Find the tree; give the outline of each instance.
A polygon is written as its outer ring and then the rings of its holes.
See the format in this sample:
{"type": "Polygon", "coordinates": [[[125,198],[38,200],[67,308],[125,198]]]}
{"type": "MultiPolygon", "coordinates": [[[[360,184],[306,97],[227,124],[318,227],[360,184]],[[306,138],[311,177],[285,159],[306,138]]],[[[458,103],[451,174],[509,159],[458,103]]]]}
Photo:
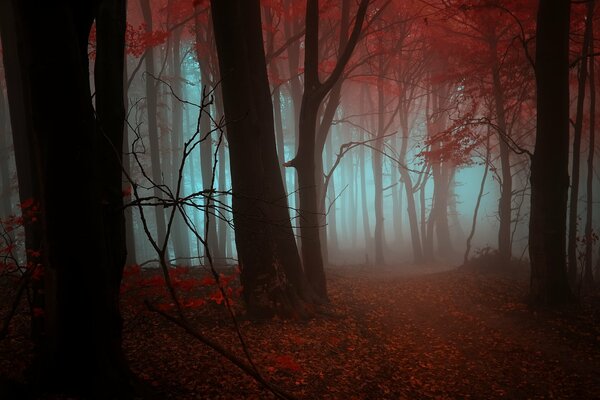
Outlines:
{"type": "MultiPolygon", "coordinates": [[[[157,118],[158,113],[157,98],[157,85],[155,71],[154,49],[149,45],[145,51],[145,64],[146,74],[145,78],[146,84],[146,106],[149,142],[149,146],[151,161],[151,175],[155,183],[161,184],[163,176],[161,166],[160,157],[159,138],[157,118]]],[[[155,214],[157,237],[159,243],[163,243],[163,240],[166,235],[166,227],[164,210],[161,206],[155,208],[155,214]]],[[[140,0],[140,6],[145,22],[146,34],[151,35],[153,31],[153,27],[152,12],[149,0],[140,0]]],[[[160,198],[161,193],[157,184],[154,190],[154,196],[160,198]]]]}
{"type": "Polygon", "coordinates": [[[327,289],[320,241],[318,188],[316,178],[316,155],[322,152],[316,153],[317,134],[316,136],[317,119],[322,102],[339,80],[349,60],[358,41],[367,10],[369,0],[361,0],[352,31],[340,55],[330,76],[322,83],[319,77],[319,0],[307,0],[304,69],[304,89],[299,118],[299,141],[296,157],[287,164],[297,169],[300,217],[300,233],[302,242],[301,249],[303,266],[308,281],[317,294],[323,298],[327,298],[327,289]]]}
{"type": "Polygon", "coordinates": [[[241,270],[241,282],[244,288],[244,299],[250,312],[259,316],[272,314],[274,309],[285,312],[302,311],[301,300],[310,300],[309,289],[303,274],[299,256],[292,230],[285,192],[279,167],[275,139],[272,101],[268,81],[262,35],[260,5],[259,0],[235,0],[226,2],[214,0],[210,3],[218,57],[229,146],[233,198],[232,203],[236,243],[241,270]]]}
{"type": "Polygon", "coordinates": [[[5,1],[0,4],[0,24],[3,44],[8,57],[6,61],[8,92],[18,168],[23,167],[20,196],[33,194],[41,209],[40,222],[31,227],[28,236],[40,239],[28,242],[41,245],[43,272],[44,302],[37,317],[44,321],[36,348],[37,379],[60,390],[91,394],[103,398],[129,395],[130,375],[121,346],[121,322],[118,305],[120,281],[126,256],[121,181],[120,147],[123,140],[124,105],[123,100],[123,68],[126,2],[118,0],[104,0],[97,3],[40,3],[32,1],[5,1]],[[94,111],[89,83],[88,36],[95,20],[97,39],[94,78],[96,91],[94,111]],[[48,94],[61,92],[63,96],[62,102],[48,101],[48,94]],[[62,46],[48,46],[46,40],[62,46]]]}
{"type": "Polygon", "coordinates": [[[537,118],[536,139],[531,168],[531,193],[529,237],[529,251],[531,266],[531,278],[530,287],[532,299],[536,303],[553,305],[567,302],[571,296],[566,273],[566,214],[569,179],[568,172],[569,118],[569,32],[570,2],[566,0],[540,0],[538,9],[535,62],[537,90],[537,118]]]}
{"type": "Polygon", "coordinates": [[[578,259],[577,254],[578,250],[577,245],[578,212],[580,173],[581,142],[583,129],[584,109],[588,71],[587,57],[592,31],[593,9],[593,2],[590,1],[587,8],[583,40],[581,51],[581,59],[579,63],[577,92],[576,111],[573,133],[572,162],[571,171],[571,187],[569,195],[568,234],[567,248],[568,266],[568,274],[570,283],[573,284],[577,281],[578,259]]]}

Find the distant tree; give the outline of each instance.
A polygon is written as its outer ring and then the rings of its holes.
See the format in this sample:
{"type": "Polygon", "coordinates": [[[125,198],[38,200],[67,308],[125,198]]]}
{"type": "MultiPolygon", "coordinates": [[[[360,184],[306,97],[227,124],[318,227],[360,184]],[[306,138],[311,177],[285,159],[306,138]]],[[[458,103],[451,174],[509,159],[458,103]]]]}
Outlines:
{"type": "Polygon", "coordinates": [[[569,194],[567,256],[568,258],[568,274],[570,283],[574,285],[577,280],[578,264],[578,254],[579,250],[577,245],[579,192],[581,149],[581,143],[583,128],[586,87],[588,76],[588,69],[587,56],[589,49],[590,41],[592,34],[592,27],[594,4],[592,0],[588,4],[584,27],[583,42],[581,47],[580,60],[578,64],[576,112],[575,119],[573,126],[573,134],[571,172],[571,186],[569,194]]]}
{"type": "Polygon", "coordinates": [[[535,63],[537,88],[537,117],[536,140],[531,169],[531,200],[529,238],[529,251],[531,266],[531,278],[530,287],[532,300],[541,304],[560,304],[568,301],[571,296],[566,269],[566,216],[569,181],[568,171],[569,119],[569,32],[570,2],[566,0],[540,0],[538,10],[535,63]]]}

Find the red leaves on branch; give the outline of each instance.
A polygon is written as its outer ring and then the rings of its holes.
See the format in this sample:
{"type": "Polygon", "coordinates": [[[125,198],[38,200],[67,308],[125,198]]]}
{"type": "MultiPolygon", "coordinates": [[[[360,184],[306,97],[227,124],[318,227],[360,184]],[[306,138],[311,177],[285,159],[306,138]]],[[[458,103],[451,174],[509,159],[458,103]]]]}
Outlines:
{"type": "Polygon", "coordinates": [[[143,23],[135,27],[131,24],[127,24],[126,37],[126,53],[135,57],[139,57],[148,49],[159,45],[165,43],[169,35],[169,33],[165,31],[160,31],[146,32],[146,25],[143,23]]]}

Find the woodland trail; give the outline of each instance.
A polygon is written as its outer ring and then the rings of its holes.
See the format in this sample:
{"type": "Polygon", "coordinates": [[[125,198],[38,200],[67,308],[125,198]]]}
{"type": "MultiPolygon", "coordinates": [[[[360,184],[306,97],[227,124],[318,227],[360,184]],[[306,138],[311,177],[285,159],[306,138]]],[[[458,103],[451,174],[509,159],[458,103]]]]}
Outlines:
{"type": "MultiPolygon", "coordinates": [[[[307,321],[275,319],[259,323],[242,320],[241,326],[254,360],[266,378],[300,399],[574,399],[598,399],[600,394],[600,295],[589,296],[579,305],[562,311],[532,310],[525,303],[527,281],[470,271],[433,267],[422,270],[398,267],[374,268],[340,267],[328,270],[331,305],[326,314],[307,321]]],[[[142,304],[143,296],[138,290],[133,290],[124,294],[124,346],[134,371],[156,390],[159,398],[182,399],[270,399],[271,395],[229,363],[161,317],[148,311],[142,304]]],[[[237,338],[221,306],[210,302],[203,307],[190,309],[190,315],[202,332],[243,357],[237,338]]],[[[19,366],[27,360],[23,338],[0,342],[0,375],[19,380],[19,366]]]]}
{"type": "MultiPolygon", "coordinates": [[[[595,313],[585,305],[560,312],[530,310],[525,303],[526,282],[460,270],[435,273],[415,274],[414,270],[344,268],[328,270],[332,303],[331,314],[308,321],[275,320],[259,323],[243,322],[243,329],[256,362],[270,380],[302,399],[496,399],[558,398],[591,399],[600,397],[600,318],[596,296],[595,313]]],[[[177,330],[152,316],[144,324],[152,323],[152,329],[145,328],[143,338],[134,333],[128,343],[136,343],[135,348],[153,349],[130,353],[135,368],[162,389],[171,392],[172,398],[232,399],[237,398],[261,399],[270,397],[252,381],[177,330]]],[[[239,348],[227,322],[200,318],[206,333],[231,346],[239,348]]]]}

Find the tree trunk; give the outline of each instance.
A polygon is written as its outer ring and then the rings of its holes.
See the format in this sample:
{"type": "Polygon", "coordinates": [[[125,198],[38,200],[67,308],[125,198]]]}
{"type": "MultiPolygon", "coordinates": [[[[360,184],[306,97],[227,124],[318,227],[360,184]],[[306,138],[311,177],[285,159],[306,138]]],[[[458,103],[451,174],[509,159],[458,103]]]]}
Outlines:
{"type": "MultiPolygon", "coordinates": [[[[339,254],[339,246],[337,228],[337,202],[341,199],[336,199],[335,179],[333,175],[332,175],[327,186],[328,196],[328,201],[325,201],[323,210],[326,215],[327,213],[327,227],[329,250],[333,250],[334,254],[339,254]]],[[[329,136],[328,140],[326,141],[325,158],[328,162],[328,167],[330,168],[334,156],[333,147],[333,137],[329,136]]]]}
{"type": "MultiPolygon", "coordinates": [[[[589,81],[590,97],[589,120],[589,145],[587,163],[586,198],[585,253],[584,273],[583,280],[588,285],[593,284],[594,279],[592,269],[592,255],[594,242],[593,233],[593,185],[594,163],[595,141],[595,124],[596,102],[595,69],[595,57],[589,57],[589,81]]],[[[594,54],[593,13],[595,4],[595,0],[587,3],[590,36],[589,41],[589,50],[588,54],[594,54]]],[[[581,61],[586,63],[586,60],[581,61]]]]}
{"type": "Polygon", "coordinates": [[[507,138],[509,134],[505,114],[505,107],[504,92],[501,81],[500,72],[500,67],[497,57],[497,44],[495,40],[490,41],[490,49],[493,61],[492,66],[492,75],[494,99],[495,110],[497,121],[501,168],[500,198],[498,203],[499,217],[498,244],[499,255],[503,261],[510,261],[512,256],[511,241],[512,205],[512,175],[510,161],[510,149],[507,143],[507,138]]]}
{"type": "Polygon", "coordinates": [[[383,203],[383,168],[382,155],[383,151],[384,122],[384,112],[385,106],[384,101],[383,74],[384,71],[383,66],[384,62],[382,54],[379,58],[379,75],[377,81],[377,134],[372,153],[372,164],[374,180],[374,203],[375,219],[374,238],[375,260],[376,265],[380,266],[384,264],[384,226],[383,203]]]}
{"type": "Polygon", "coordinates": [[[272,102],[267,75],[263,44],[259,0],[234,0],[226,2],[212,0],[211,7],[220,69],[225,116],[228,122],[227,131],[229,146],[236,244],[241,268],[241,280],[244,290],[244,298],[250,312],[256,315],[271,315],[274,310],[299,312],[299,299],[308,297],[307,285],[303,275],[291,226],[283,184],[278,162],[275,139],[272,102]]]}
{"type": "Polygon", "coordinates": [[[414,189],[410,172],[406,168],[406,157],[410,133],[408,121],[408,107],[402,107],[399,114],[400,120],[402,139],[399,155],[399,161],[403,164],[398,167],[406,193],[407,203],[407,210],[411,235],[411,242],[413,254],[413,259],[416,265],[424,262],[423,251],[421,244],[421,238],[419,235],[419,229],[416,210],[416,206],[414,196],[414,189]]]}
{"type": "Polygon", "coordinates": [[[476,228],[478,214],[484,190],[488,172],[489,168],[490,156],[490,135],[488,130],[488,133],[486,143],[486,156],[484,164],[484,172],[481,181],[480,186],[473,215],[471,229],[466,241],[466,247],[463,259],[463,265],[467,264],[469,260],[469,256],[471,247],[471,242],[474,236],[476,228]]]}
{"type": "MultiPolygon", "coordinates": [[[[154,182],[158,185],[162,184],[162,175],[160,159],[160,151],[157,118],[158,111],[157,102],[157,85],[155,79],[155,72],[154,49],[150,47],[146,49],[144,62],[146,71],[145,80],[147,121],[148,127],[149,147],[151,162],[151,176],[154,182]]],[[[157,234],[157,242],[161,245],[163,244],[166,236],[166,228],[164,207],[158,206],[154,208],[157,234]]],[[[152,12],[151,11],[150,0],[140,0],[140,6],[145,23],[146,33],[150,34],[153,30],[152,12]]],[[[159,189],[155,187],[153,195],[160,199],[161,193],[159,189]]]]}
{"type": "MultiPolygon", "coordinates": [[[[209,32],[203,27],[199,16],[195,18],[196,50],[196,56],[199,66],[201,81],[207,92],[213,89],[215,85],[214,78],[211,73],[210,63],[208,58],[212,57],[212,51],[208,57],[202,55],[199,51],[200,47],[199,44],[208,41],[209,32]]],[[[208,251],[215,262],[222,263],[225,258],[225,251],[224,244],[217,233],[217,224],[218,219],[213,218],[212,212],[203,214],[204,222],[202,235],[203,234],[207,242],[208,251]]],[[[203,190],[210,190],[214,173],[213,140],[217,139],[216,135],[210,134],[200,143],[200,167],[202,179],[202,186],[203,190]]],[[[205,114],[200,117],[200,131],[203,136],[208,134],[211,130],[210,109],[206,107],[205,114]]],[[[221,95],[215,102],[215,108],[217,112],[216,121],[222,114],[222,106],[221,95]]],[[[204,207],[209,208],[213,207],[215,203],[206,197],[204,207]]],[[[223,140],[221,146],[225,145],[223,140]]],[[[220,89],[221,88],[217,88],[217,93],[220,89]]],[[[203,262],[207,263],[206,258],[203,262]]]]}
{"type": "MultiPolygon", "coordinates": [[[[183,143],[184,139],[183,122],[183,103],[171,95],[172,103],[172,111],[171,154],[172,158],[171,169],[171,190],[176,191],[180,176],[179,171],[180,163],[183,156],[183,143]]],[[[176,211],[173,220],[172,227],[172,231],[174,250],[174,258],[177,259],[176,264],[183,265],[187,265],[191,260],[189,231],[180,212],[176,211]]],[[[182,28],[178,28],[171,33],[171,74],[172,78],[171,87],[175,94],[181,98],[183,93],[181,70],[181,40],[182,28]]],[[[184,182],[182,178],[180,192],[180,197],[185,196],[184,189],[184,182]]]]}
{"type": "Polygon", "coordinates": [[[8,217],[11,213],[11,181],[9,165],[10,158],[9,119],[9,111],[8,106],[6,103],[4,89],[0,83],[0,219],[8,217]]]}
{"type": "Polygon", "coordinates": [[[574,126],[571,173],[571,186],[569,202],[568,233],[567,251],[568,263],[568,274],[571,285],[575,285],[577,280],[578,264],[577,231],[578,231],[578,212],[580,168],[581,139],[583,130],[584,108],[586,91],[587,71],[588,64],[586,58],[589,48],[589,44],[591,32],[591,22],[593,18],[593,10],[588,9],[588,14],[586,20],[585,29],[578,72],[578,88],[576,110],[576,114],[574,126]]]}
{"type": "MultiPolygon", "coordinates": [[[[124,211],[125,220],[126,242],[127,255],[126,260],[126,265],[132,265],[137,263],[137,257],[135,244],[134,219],[134,212],[133,207],[127,207],[124,211]]],[[[131,175],[131,162],[129,154],[130,150],[129,135],[129,128],[127,124],[124,124],[123,131],[123,145],[124,153],[122,157],[122,162],[124,170],[127,175],[131,175]]],[[[123,88],[123,103],[124,107],[128,107],[128,88],[125,83],[128,77],[126,57],[125,55],[123,66],[124,71],[123,76],[124,83],[123,88]]],[[[124,200],[126,204],[131,201],[131,194],[124,196],[124,200]]],[[[125,183],[126,187],[130,185],[129,183],[125,183]]],[[[128,190],[132,190],[130,187],[128,190]]]]}
{"type": "Polygon", "coordinates": [[[124,110],[123,99],[123,70],[125,19],[125,1],[105,0],[92,7],[86,4],[60,5],[25,1],[0,3],[0,24],[4,49],[12,54],[6,68],[16,155],[18,168],[27,161],[19,184],[26,190],[30,190],[40,204],[40,222],[33,229],[44,246],[31,249],[42,250],[44,296],[42,334],[36,347],[37,379],[55,389],[91,395],[95,398],[129,397],[129,374],[121,347],[121,322],[118,306],[119,287],[125,256],[124,222],[122,209],[120,152],[122,144],[124,110]],[[97,125],[94,116],[89,85],[88,36],[95,17],[97,25],[97,54],[95,72],[97,125]],[[73,191],[73,182],[77,182],[77,201],[65,201],[65,195],[73,191]],[[62,102],[48,102],[48,93],[63,93],[62,102]],[[64,231],[73,233],[67,241],[64,237],[64,231]],[[48,41],[62,46],[47,46],[48,41]]]}
{"type": "Polygon", "coordinates": [[[302,260],[307,279],[318,295],[325,299],[327,298],[327,290],[320,241],[318,188],[315,176],[316,169],[315,158],[322,153],[317,153],[317,117],[322,101],[338,82],[346,65],[350,58],[358,41],[367,10],[369,0],[361,0],[357,13],[354,26],[346,44],[340,52],[339,58],[332,73],[326,81],[321,82],[319,78],[319,0],[308,0],[306,10],[304,88],[299,119],[299,140],[296,157],[289,163],[296,168],[298,176],[298,188],[300,204],[300,230],[302,242],[302,260]]]}
{"type": "Polygon", "coordinates": [[[569,183],[568,168],[569,124],[569,28],[570,2],[566,0],[540,0],[537,19],[536,68],[537,94],[537,117],[536,140],[531,169],[531,198],[529,236],[529,250],[531,266],[531,278],[530,287],[532,299],[535,303],[552,305],[567,302],[571,297],[567,276],[565,258],[566,219],[567,197],[569,183]]]}

